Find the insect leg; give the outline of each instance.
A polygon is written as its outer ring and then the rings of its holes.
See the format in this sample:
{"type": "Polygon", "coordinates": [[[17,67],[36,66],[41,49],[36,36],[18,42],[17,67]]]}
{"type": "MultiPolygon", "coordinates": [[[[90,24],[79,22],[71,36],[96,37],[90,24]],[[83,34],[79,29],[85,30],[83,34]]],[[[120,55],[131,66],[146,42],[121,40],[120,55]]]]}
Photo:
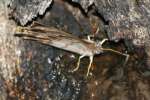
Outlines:
{"type": "Polygon", "coordinates": [[[72,72],[77,71],[78,70],[80,65],[80,61],[84,56],[85,55],[81,55],[78,59],[77,66],[75,69],[74,68],[72,72]]]}
{"type": "Polygon", "coordinates": [[[101,47],[106,41],[109,41],[107,40],[109,39],[105,38],[101,41],[100,42],[101,47]]]}
{"type": "Polygon", "coordinates": [[[88,75],[90,71],[91,66],[93,61],[93,56],[90,56],[90,62],[88,68],[88,70],[86,75],[88,78],[88,75]]]}
{"type": "Polygon", "coordinates": [[[87,39],[82,39],[85,41],[89,42],[90,43],[94,43],[94,41],[90,39],[92,38],[90,37],[94,37],[94,35],[89,35],[88,34],[87,39]]]}
{"type": "Polygon", "coordinates": [[[130,56],[128,55],[130,54],[122,54],[126,56],[126,58],[124,64],[125,66],[128,61],[130,56]]]}
{"type": "Polygon", "coordinates": [[[87,37],[88,41],[92,41],[91,38],[92,37],[94,37],[94,35],[88,35],[87,37]]]}

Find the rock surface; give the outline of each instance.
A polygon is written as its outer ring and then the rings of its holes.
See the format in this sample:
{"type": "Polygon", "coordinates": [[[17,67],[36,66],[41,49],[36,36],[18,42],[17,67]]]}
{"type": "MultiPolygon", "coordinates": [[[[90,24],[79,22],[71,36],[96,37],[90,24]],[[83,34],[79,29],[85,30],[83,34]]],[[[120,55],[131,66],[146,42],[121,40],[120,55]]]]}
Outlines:
{"type": "MultiPolygon", "coordinates": [[[[37,21],[48,26],[52,26],[66,31],[82,38],[86,37],[87,34],[94,35],[97,37],[95,40],[106,38],[106,31],[110,40],[116,41],[121,39],[132,40],[133,44],[141,47],[146,44],[146,52],[149,52],[149,42],[146,40],[149,39],[149,33],[147,33],[149,25],[149,0],[85,0],[68,0],[52,0],[55,2],[45,0],[38,2],[40,0],[17,0],[7,1],[3,0],[0,11],[0,27],[0,68],[1,72],[0,77],[0,100],[11,100],[15,99],[24,100],[91,100],[102,100],[106,99],[117,100],[142,100],[140,99],[149,100],[150,92],[150,79],[149,81],[150,71],[146,64],[147,59],[144,49],[135,49],[130,55],[130,59],[124,67],[123,65],[125,57],[123,56],[112,53],[105,52],[101,55],[94,56],[94,61],[88,78],[84,77],[86,73],[89,62],[87,58],[82,59],[81,62],[80,68],[77,72],[71,73],[71,70],[76,67],[76,63],[78,59],[78,55],[32,41],[28,40],[23,40],[13,36],[16,25],[23,25],[28,26],[33,21],[37,21]],[[7,11],[7,4],[10,4],[9,8],[11,12],[10,16],[15,19],[16,23],[8,18],[9,11],[7,11]],[[41,15],[39,15],[39,9],[44,2],[50,2],[43,7],[41,15]],[[95,32],[99,26],[99,32],[95,32]],[[98,10],[96,12],[90,9],[98,10]],[[28,7],[33,8],[29,10],[28,7]],[[81,4],[82,8],[78,5],[81,4]],[[32,7],[32,2],[34,6],[32,7]],[[17,7],[17,9],[13,8],[17,7]]],[[[127,51],[123,41],[115,42],[110,41],[103,45],[105,47],[114,49],[123,52],[127,51]]]]}

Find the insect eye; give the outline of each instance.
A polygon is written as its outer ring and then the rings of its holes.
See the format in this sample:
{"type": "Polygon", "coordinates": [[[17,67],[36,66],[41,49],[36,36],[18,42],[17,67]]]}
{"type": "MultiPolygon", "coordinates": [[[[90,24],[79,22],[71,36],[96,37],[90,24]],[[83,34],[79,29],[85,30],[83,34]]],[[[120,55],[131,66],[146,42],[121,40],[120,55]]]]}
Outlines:
{"type": "Polygon", "coordinates": [[[16,32],[24,32],[24,28],[19,26],[16,28],[16,32]]]}

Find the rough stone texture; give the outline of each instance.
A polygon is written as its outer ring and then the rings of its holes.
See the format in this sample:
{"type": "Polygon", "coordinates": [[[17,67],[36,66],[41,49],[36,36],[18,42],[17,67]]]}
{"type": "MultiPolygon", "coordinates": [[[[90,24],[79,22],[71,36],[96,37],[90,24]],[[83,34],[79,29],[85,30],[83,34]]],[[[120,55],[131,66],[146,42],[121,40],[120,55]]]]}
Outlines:
{"type": "Polygon", "coordinates": [[[25,25],[26,24],[30,21],[32,21],[32,19],[37,17],[39,15],[43,15],[46,10],[50,5],[52,2],[52,0],[41,0],[43,1],[39,0],[12,0],[12,1],[9,5],[9,6],[11,10],[11,15],[12,13],[11,17],[15,18],[21,25],[25,25]]]}
{"type": "Polygon", "coordinates": [[[0,13],[0,41],[0,66],[1,66],[0,68],[1,72],[0,72],[3,78],[6,79],[12,79],[13,77],[13,75],[12,75],[15,70],[17,62],[17,58],[19,57],[19,53],[18,49],[20,48],[17,47],[18,43],[18,39],[15,39],[13,35],[14,33],[15,28],[16,26],[14,21],[8,19],[6,6],[8,2],[9,1],[5,1],[0,3],[1,4],[0,13]]]}
{"type": "Polygon", "coordinates": [[[94,0],[71,0],[74,2],[81,4],[81,5],[86,12],[88,11],[88,7],[92,5],[94,2],[94,0]]]}
{"type": "Polygon", "coordinates": [[[131,39],[132,40],[134,45],[138,46],[142,46],[145,45],[146,41],[150,40],[149,39],[150,29],[150,7],[150,1],[148,0],[95,0],[90,2],[85,0],[71,0],[80,3],[82,7],[86,10],[87,10],[88,6],[92,5],[90,4],[95,4],[96,8],[101,15],[107,23],[106,22],[107,27],[106,30],[108,35],[111,40],[127,39],[131,39]]]}
{"type": "MultiPolygon", "coordinates": [[[[3,13],[1,18],[1,22],[0,45],[1,43],[0,52],[0,56],[2,67],[0,67],[2,70],[0,80],[0,94],[2,99],[7,100],[36,100],[34,99],[41,100],[103,100],[107,99],[114,100],[139,100],[144,99],[149,100],[150,90],[150,83],[149,79],[150,75],[150,72],[148,68],[145,64],[145,56],[142,50],[137,53],[133,53],[125,66],[123,66],[124,61],[124,57],[113,53],[105,53],[94,57],[94,61],[90,73],[89,77],[85,79],[84,77],[87,70],[87,66],[89,62],[86,58],[82,59],[80,69],[76,72],[72,73],[70,72],[76,65],[77,59],[77,55],[63,51],[62,50],[40,44],[33,41],[25,40],[18,39],[13,37],[13,32],[7,32],[12,30],[13,25],[9,23],[13,22],[7,19],[4,15],[4,11],[2,9],[3,13]],[[12,73],[15,73],[13,77],[12,73]],[[13,67],[16,65],[18,67],[13,67]],[[7,80],[11,79],[11,81],[7,80]]],[[[43,17],[38,16],[37,21],[44,24],[49,26],[53,26],[67,31],[79,36],[86,35],[81,33],[92,32],[92,26],[96,26],[94,30],[102,23],[95,23],[102,19],[94,15],[90,15],[86,16],[82,14],[76,5],[69,2],[66,3],[62,0],[54,0],[54,4],[46,13],[43,17]],[[90,21],[94,22],[92,25],[90,21]],[[90,20],[88,19],[90,16],[90,20]]],[[[125,30],[135,28],[134,30],[138,31],[142,31],[138,37],[142,36],[141,33],[145,35],[142,29],[146,26],[141,27],[137,30],[135,26],[139,25],[148,25],[147,22],[139,24],[140,18],[131,16],[137,16],[137,14],[130,15],[133,21],[138,21],[135,25],[135,23],[130,24],[132,21],[128,20],[129,14],[124,13],[124,11],[129,11],[129,7],[127,1],[121,0],[125,3],[121,5],[122,1],[115,2],[114,0],[107,0],[103,1],[97,0],[89,0],[88,2],[85,0],[76,0],[76,2],[81,1],[82,5],[87,2],[84,8],[85,9],[94,4],[102,16],[104,12],[105,14],[104,19],[104,23],[107,27],[106,31],[108,32],[110,39],[115,40],[122,38],[134,39],[133,38],[134,31],[130,34],[130,31],[123,34],[118,35],[118,28],[122,30],[126,27],[125,30]],[[119,9],[123,9],[122,13],[119,9]],[[129,28],[125,25],[130,25],[129,28]],[[105,6],[100,9],[101,6],[105,6]],[[129,36],[126,36],[127,34],[128,32],[129,36]],[[119,2],[120,4],[116,5],[119,2]],[[127,18],[123,19],[127,16],[127,18]]],[[[103,46],[110,47],[123,52],[126,50],[122,41],[117,43],[111,42],[107,42],[103,46]]],[[[133,12],[140,7],[135,7],[135,1],[133,1],[129,4],[134,8],[133,12]]],[[[149,9],[148,0],[147,3],[144,3],[146,8],[149,9]]],[[[103,35],[100,31],[97,35],[101,36],[103,35]]],[[[146,44],[141,42],[142,39],[140,37],[140,41],[141,45],[146,44]]],[[[149,45],[148,41],[146,45],[149,45]]],[[[144,14],[143,19],[145,20],[144,14]]]]}
{"type": "Polygon", "coordinates": [[[20,54],[18,46],[18,39],[14,38],[13,33],[14,33],[15,23],[14,21],[10,20],[9,20],[7,15],[8,13],[7,8],[7,4],[11,1],[9,0],[0,0],[0,100],[6,100],[7,93],[6,92],[5,86],[5,82],[9,80],[15,79],[14,73],[15,74],[16,74],[16,70],[20,69],[16,66],[19,62],[19,58],[20,54]]]}

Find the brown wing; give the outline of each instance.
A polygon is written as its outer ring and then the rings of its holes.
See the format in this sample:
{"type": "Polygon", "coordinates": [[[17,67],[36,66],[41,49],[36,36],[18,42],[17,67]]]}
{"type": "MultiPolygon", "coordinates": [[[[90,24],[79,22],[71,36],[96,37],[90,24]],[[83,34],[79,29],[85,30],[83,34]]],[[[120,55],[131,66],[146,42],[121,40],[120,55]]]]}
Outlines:
{"type": "Polygon", "coordinates": [[[89,50],[90,53],[90,50],[88,48],[89,45],[91,45],[91,43],[85,41],[71,34],[67,33],[63,31],[61,31],[55,28],[50,27],[46,27],[42,25],[39,25],[35,24],[37,25],[33,25],[30,27],[22,27],[21,32],[21,33],[15,35],[25,38],[23,39],[28,39],[38,41],[38,42],[53,46],[59,48],[73,52],[80,54],[82,54],[89,50]]]}
{"type": "Polygon", "coordinates": [[[39,32],[42,36],[44,33],[44,36],[48,36],[50,39],[50,37],[55,38],[59,37],[59,38],[63,37],[62,38],[66,37],[68,39],[73,39],[73,38],[78,40],[78,39],[82,41],[84,41],[80,39],[72,34],[65,32],[61,30],[57,30],[59,29],[53,27],[49,27],[37,22],[33,22],[33,24],[29,27],[24,28],[24,30],[28,31],[28,34],[33,34],[34,36],[36,32],[36,36],[39,32]],[[35,32],[34,34],[32,33],[35,32]]]}

